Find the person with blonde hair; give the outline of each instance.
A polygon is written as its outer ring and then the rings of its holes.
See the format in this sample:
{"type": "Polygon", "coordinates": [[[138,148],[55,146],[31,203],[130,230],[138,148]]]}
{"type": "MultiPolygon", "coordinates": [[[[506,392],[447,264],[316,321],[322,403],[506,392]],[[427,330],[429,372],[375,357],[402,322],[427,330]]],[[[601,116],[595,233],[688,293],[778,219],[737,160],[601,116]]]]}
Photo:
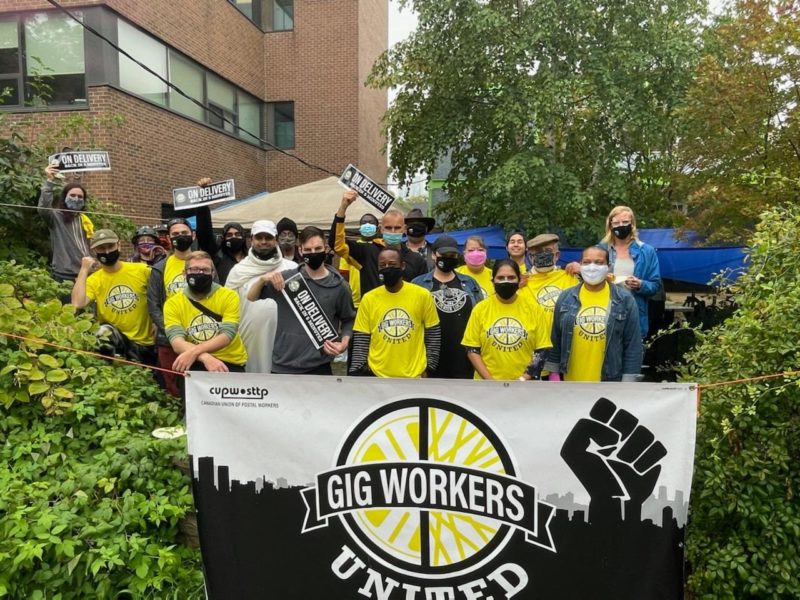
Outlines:
{"type": "Polygon", "coordinates": [[[467,238],[464,244],[464,257],[465,265],[456,268],[456,272],[460,274],[472,277],[479,285],[485,298],[494,293],[492,278],[491,267],[487,265],[487,247],[483,238],[478,235],[472,235],[467,238]]]}
{"type": "Polygon", "coordinates": [[[655,248],[639,239],[634,211],[628,206],[616,206],[610,211],[605,224],[605,235],[598,246],[608,251],[615,284],[621,285],[633,294],[639,311],[639,322],[642,339],[647,336],[649,326],[648,319],[648,299],[661,291],[662,287],[659,264],[655,248]]]}

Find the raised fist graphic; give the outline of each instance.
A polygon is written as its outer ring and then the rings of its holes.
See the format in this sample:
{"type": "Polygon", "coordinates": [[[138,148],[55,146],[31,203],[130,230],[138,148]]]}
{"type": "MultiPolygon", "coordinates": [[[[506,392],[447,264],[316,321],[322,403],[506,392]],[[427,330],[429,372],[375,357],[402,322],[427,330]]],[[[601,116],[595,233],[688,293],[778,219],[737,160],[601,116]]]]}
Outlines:
{"type": "Polygon", "coordinates": [[[590,410],[589,419],[582,419],[577,422],[562,446],[561,455],[591,496],[589,511],[589,521],[593,523],[624,520],[641,520],[641,506],[653,491],[662,468],[657,464],[668,452],[661,442],[655,440],[653,433],[641,424],[635,416],[619,408],[607,398],[600,398],[590,410]]]}

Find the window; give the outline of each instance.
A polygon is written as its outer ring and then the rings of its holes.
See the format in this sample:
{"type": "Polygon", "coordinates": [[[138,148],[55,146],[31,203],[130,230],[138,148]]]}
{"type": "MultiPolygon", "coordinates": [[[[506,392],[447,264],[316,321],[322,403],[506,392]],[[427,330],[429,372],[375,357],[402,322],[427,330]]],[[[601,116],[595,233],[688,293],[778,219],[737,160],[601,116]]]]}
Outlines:
{"type": "Polygon", "coordinates": [[[213,74],[208,74],[207,81],[207,92],[209,112],[209,122],[215,126],[233,132],[236,127],[230,123],[236,123],[236,101],[235,103],[236,90],[233,86],[213,74]]]}
{"type": "MultiPolygon", "coordinates": [[[[197,64],[183,57],[175,51],[169,50],[169,63],[170,81],[185,93],[193,98],[198,99],[202,104],[204,96],[204,72],[197,64]]],[[[205,110],[180,94],[173,89],[169,90],[169,107],[180,113],[201,121],[205,120],[205,110]]]]}
{"type": "Polygon", "coordinates": [[[244,139],[258,144],[262,143],[254,135],[260,138],[262,134],[261,129],[261,109],[262,103],[252,96],[240,91],[238,94],[238,123],[237,134],[244,139]]]}
{"type": "Polygon", "coordinates": [[[86,104],[86,97],[83,27],[68,17],[51,13],[38,13],[25,17],[24,22],[25,66],[25,84],[26,100],[36,105],[86,104]]]}
{"type": "Polygon", "coordinates": [[[268,31],[284,31],[293,29],[293,0],[265,0],[267,5],[265,29],[268,31]]]}
{"type": "Polygon", "coordinates": [[[273,145],[278,148],[285,149],[293,148],[295,144],[294,117],[294,102],[276,102],[267,104],[267,140],[273,145]]]}
{"type": "MultiPolygon", "coordinates": [[[[167,79],[167,66],[166,47],[139,30],[123,21],[119,21],[118,34],[118,43],[121,48],[164,78],[167,79]]],[[[119,60],[119,68],[120,86],[160,105],[167,105],[167,85],[162,81],[125,56],[120,53],[119,60]]]]}
{"type": "Polygon", "coordinates": [[[20,104],[19,89],[19,83],[21,75],[21,70],[19,44],[19,33],[17,19],[11,21],[0,21],[0,105],[16,105],[20,104]]]}

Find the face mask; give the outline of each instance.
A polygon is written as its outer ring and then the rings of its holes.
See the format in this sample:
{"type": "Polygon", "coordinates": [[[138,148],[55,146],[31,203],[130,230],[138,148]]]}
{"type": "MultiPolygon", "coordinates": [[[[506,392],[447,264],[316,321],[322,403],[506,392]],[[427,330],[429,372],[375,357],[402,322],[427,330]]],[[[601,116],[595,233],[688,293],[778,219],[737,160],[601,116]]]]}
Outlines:
{"type": "Polygon", "coordinates": [[[628,238],[632,232],[632,225],[623,225],[612,228],[612,232],[615,237],[621,240],[628,238]]]}
{"type": "Polygon", "coordinates": [[[608,265],[587,264],[589,265],[581,265],[580,270],[581,276],[585,283],[592,285],[598,284],[604,281],[608,272],[608,265]]]}
{"type": "Polygon", "coordinates": [[[533,266],[537,272],[548,272],[553,270],[555,265],[555,255],[552,251],[537,252],[533,256],[533,266]]]}
{"type": "Polygon", "coordinates": [[[213,280],[212,274],[206,274],[187,274],[186,279],[187,285],[193,293],[204,294],[208,292],[212,286],[213,280]]]}
{"type": "Polygon", "coordinates": [[[436,266],[442,271],[446,273],[452,272],[458,265],[458,257],[439,257],[436,261],[436,266]]]}
{"type": "Polygon", "coordinates": [[[403,275],[403,270],[399,267],[388,267],[379,270],[379,278],[386,287],[394,287],[401,279],[403,275]]]}
{"type": "Polygon", "coordinates": [[[409,237],[413,237],[417,238],[426,236],[427,231],[427,227],[423,224],[416,223],[414,224],[410,224],[407,229],[407,233],[409,237]]]}
{"type": "Polygon", "coordinates": [[[115,250],[107,253],[96,253],[97,260],[103,265],[108,266],[112,266],[118,261],[120,254],[119,250],[115,250]]]}
{"type": "Polygon", "coordinates": [[[276,256],[277,252],[277,248],[273,247],[268,249],[258,249],[252,248],[253,255],[260,260],[269,260],[276,256]]]}
{"type": "Polygon", "coordinates": [[[280,246],[292,246],[295,244],[296,238],[292,233],[283,233],[278,236],[278,241],[280,246]]]}
{"type": "Polygon", "coordinates": [[[475,250],[469,251],[465,253],[465,261],[467,265],[474,266],[481,266],[485,264],[487,257],[486,251],[481,249],[479,250],[475,250]]]}
{"type": "Polygon", "coordinates": [[[303,254],[303,260],[310,269],[315,270],[319,268],[324,262],[326,258],[327,253],[323,251],[321,252],[311,253],[307,253],[303,254]]]}
{"type": "Polygon", "coordinates": [[[244,246],[244,239],[240,238],[230,238],[225,241],[226,247],[233,252],[238,252],[242,250],[244,246]]]}
{"type": "Polygon", "coordinates": [[[149,242],[142,242],[137,244],[137,249],[140,254],[146,255],[151,253],[155,247],[155,243],[149,242]]]}
{"type": "Polygon", "coordinates": [[[375,236],[377,232],[377,225],[370,223],[365,223],[360,226],[359,231],[361,236],[368,238],[375,236]]]}
{"type": "Polygon", "coordinates": [[[391,246],[396,246],[402,243],[403,233],[393,233],[385,232],[382,237],[386,245],[391,246]]]}
{"type": "Polygon", "coordinates": [[[84,208],[85,202],[83,198],[68,196],[65,199],[65,204],[68,209],[73,210],[81,210],[84,208]]]}
{"type": "Polygon", "coordinates": [[[508,300],[512,298],[519,288],[518,282],[502,282],[500,283],[494,283],[494,289],[498,296],[505,300],[508,300]]]}
{"type": "Polygon", "coordinates": [[[177,250],[182,252],[187,250],[191,247],[193,239],[191,235],[179,235],[171,237],[171,242],[173,247],[177,250]]]}

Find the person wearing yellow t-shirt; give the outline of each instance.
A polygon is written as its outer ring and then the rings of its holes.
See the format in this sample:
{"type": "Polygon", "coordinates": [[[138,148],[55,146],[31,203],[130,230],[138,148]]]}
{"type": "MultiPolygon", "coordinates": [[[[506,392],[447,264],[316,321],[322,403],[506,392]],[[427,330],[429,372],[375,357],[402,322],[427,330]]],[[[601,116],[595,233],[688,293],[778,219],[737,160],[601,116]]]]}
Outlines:
{"type": "Polygon", "coordinates": [[[465,265],[458,267],[455,272],[470,276],[478,283],[485,298],[494,293],[492,279],[491,268],[486,264],[487,260],[487,249],[486,244],[481,236],[469,236],[464,243],[464,257],[465,265]]]}
{"type": "Polygon", "coordinates": [[[119,338],[112,334],[110,340],[116,352],[130,359],[153,365],[157,362],[154,346],[154,327],[148,313],[146,297],[147,285],[150,274],[150,267],[142,263],[131,263],[120,260],[119,239],[115,232],[103,228],[94,233],[90,246],[97,259],[84,257],[71,294],[71,303],[79,309],[83,308],[91,302],[95,302],[95,311],[99,322],[113,327],[125,337],[119,338]],[[100,269],[90,272],[99,263],[100,269]]]}
{"type": "Polygon", "coordinates": [[[233,290],[219,286],[213,281],[214,267],[212,257],[204,251],[196,251],[186,256],[185,269],[186,288],[181,292],[172,295],[166,302],[164,308],[165,332],[177,357],[171,367],[176,371],[195,370],[217,372],[243,372],[247,357],[245,347],[238,333],[239,315],[239,294],[233,290]]]}
{"type": "Polygon", "coordinates": [[[526,262],[527,258],[525,237],[522,231],[517,230],[511,233],[508,238],[506,247],[509,258],[513,260],[518,266],[520,273],[520,277],[525,276],[528,270],[528,266],[526,262]]]}
{"type": "Polygon", "coordinates": [[[436,370],[439,360],[441,337],[438,313],[432,297],[424,288],[402,281],[405,265],[399,248],[386,247],[381,249],[377,257],[378,275],[384,284],[364,294],[354,323],[351,364],[349,370],[350,375],[371,374],[380,377],[395,377],[414,378],[427,376],[427,372],[436,370]]]}
{"type": "Polygon", "coordinates": [[[534,355],[550,347],[549,332],[542,309],[535,303],[521,296],[518,291],[521,274],[517,262],[511,259],[504,259],[496,262],[493,268],[493,282],[495,293],[476,305],[471,314],[462,342],[468,352],[468,356],[475,370],[475,379],[489,379],[508,380],[521,378],[534,355]]]}
{"type": "Polygon", "coordinates": [[[544,368],[551,372],[550,380],[585,381],[637,381],[641,369],[643,349],[639,326],[638,309],[633,295],[621,286],[609,284],[607,280],[609,254],[606,249],[595,246],[584,249],[579,269],[583,283],[562,292],[556,304],[551,335],[553,346],[548,353],[544,368]]]}
{"type": "Polygon", "coordinates": [[[537,236],[528,241],[527,246],[532,268],[524,282],[524,286],[520,289],[520,294],[538,303],[545,311],[547,318],[548,330],[552,323],[553,311],[557,300],[563,290],[577,285],[579,281],[576,276],[558,268],[557,263],[559,256],[559,238],[557,234],[545,233],[537,236]]]}

